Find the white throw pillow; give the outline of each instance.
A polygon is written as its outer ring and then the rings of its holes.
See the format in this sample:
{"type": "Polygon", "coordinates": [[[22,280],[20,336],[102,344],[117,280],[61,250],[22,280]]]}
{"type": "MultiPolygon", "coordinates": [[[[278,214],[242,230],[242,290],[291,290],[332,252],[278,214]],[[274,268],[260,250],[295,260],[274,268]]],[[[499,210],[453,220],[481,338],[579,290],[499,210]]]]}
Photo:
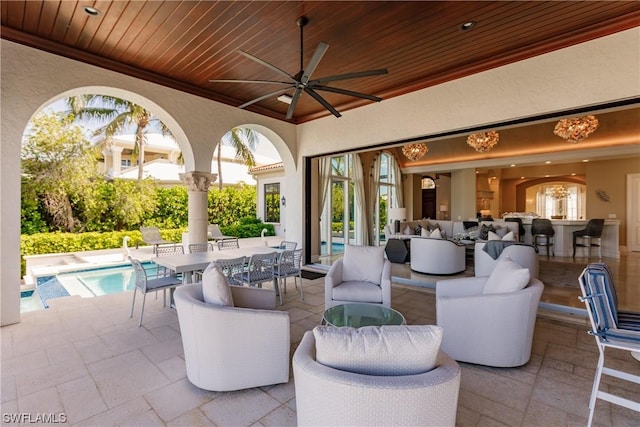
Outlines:
{"type": "Polygon", "coordinates": [[[394,235],[392,228],[390,225],[386,225],[384,229],[385,235],[388,239],[388,237],[394,235]]]}
{"type": "Polygon", "coordinates": [[[403,234],[408,235],[413,235],[414,233],[414,231],[408,224],[403,231],[403,234]]]}
{"type": "Polygon", "coordinates": [[[507,232],[503,237],[498,236],[500,235],[491,231],[488,231],[488,241],[495,240],[510,241],[514,241],[515,239],[514,235],[512,231],[507,232]]]}
{"type": "Polygon", "coordinates": [[[530,279],[530,272],[528,268],[524,268],[514,261],[508,256],[499,260],[486,282],[483,291],[484,294],[512,292],[523,289],[528,283],[530,279]]]}
{"type": "Polygon", "coordinates": [[[489,241],[494,240],[501,240],[501,237],[496,233],[492,231],[488,231],[488,236],[487,240],[489,241]]]}
{"type": "Polygon", "coordinates": [[[430,235],[430,233],[428,229],[424,227],[421,230],[421,237],[429,237],[430,235]]]}
{"type": "Polygon", "coordinates": [[[380,284],[382,272],[384,264],[384,246],[363,246],[345,245],[345,250],[343,258],[343,281],[363,281],[380,284]]]}
{"type": "Polygon", "coordinates": [[[370,375],[384,375],[388,376],[403,375],[413,375],[430,371],[435,365],[442,338],[442,328],[435,325],[396,325],[392,326],[370,326],[358,328],[326,326],[318,326],[313,329],[316,342],[316,360],[323,365],[349,372],[370,375]]]}
{"type": "Polygon", "coordinates": [[[442,239],[442,235],[440,230],[439,228],[435,228],[437,229],[433,230],[429,236],[431,238],[433,238],[442,239]]]}
{"type": "Polygon", "coordinates": [[[204,271],[202,277],[202,286],[203,298],[206,303],[233,307],[234,305],[232,294],[226,277],[215,263],[211,263],[204,271]]]}

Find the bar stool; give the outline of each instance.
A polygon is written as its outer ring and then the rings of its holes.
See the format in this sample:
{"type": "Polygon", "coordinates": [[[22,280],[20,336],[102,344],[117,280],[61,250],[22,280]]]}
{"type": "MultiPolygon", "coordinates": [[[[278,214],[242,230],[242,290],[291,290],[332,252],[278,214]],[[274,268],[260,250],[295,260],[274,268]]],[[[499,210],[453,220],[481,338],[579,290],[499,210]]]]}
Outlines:
{"type": "Polygon", "coordinates": [[[584,229],[575,231],[573,233],[573,256],[575,259],[576,253],[576,248],[581,247],[588,248],[588,258],[591,258],[591,247],[598,247],[598,257],[601,258],[601,240],[604,224],[604,219],[590,219],[584,229]]]}
{"type": "Polygon", "coordinates": [[[547,250],[547,257],[549,256],[550,248],[552,256],[555,256],[553,249],[555,232],[553,229],[551,221],[548,219],[541,219],[537,218],[532,220],[532,225],[531,230],[533,241],[534,246],[538,251],[538,246],[546,246],[547,250]]]}

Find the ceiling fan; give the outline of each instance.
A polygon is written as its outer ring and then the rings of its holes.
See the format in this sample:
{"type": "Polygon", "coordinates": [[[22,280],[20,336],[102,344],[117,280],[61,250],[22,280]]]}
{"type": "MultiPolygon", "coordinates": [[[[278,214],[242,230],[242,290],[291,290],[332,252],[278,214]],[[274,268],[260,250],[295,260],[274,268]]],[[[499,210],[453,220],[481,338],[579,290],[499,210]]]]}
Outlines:
{"type": "Polygon", "coordinates": [[[300,70],[297,74],[292,75],[271,64],[244,51],[238,50],[240,54],[274,71],[284,77],[287,81],[265,80],[214,79],[208,81],[216,83],[251,83],[284,85],[284,87],[242,104],[238,108],[244,108],[262,100],[276,95],[283,94],[291,89],[295,89],[286,114],[286,119],[291,119],[299,98],[303,92],[307,93],[335,116],[341,117],[340,113],[320,95],[317,91],[331,92],[380,102],[382,98],[345,89],[328,86],[324,84],[336,81],[385,74],[389,72],[385,69],[379,69],[336,75],[310,80],[311,76],[329,47],[328,43],[320,42],[315,51],[305,70],[303,66],[303,28],[309,21],[307,17],[302,16],[295,21],[300,29],[300,70]]]}

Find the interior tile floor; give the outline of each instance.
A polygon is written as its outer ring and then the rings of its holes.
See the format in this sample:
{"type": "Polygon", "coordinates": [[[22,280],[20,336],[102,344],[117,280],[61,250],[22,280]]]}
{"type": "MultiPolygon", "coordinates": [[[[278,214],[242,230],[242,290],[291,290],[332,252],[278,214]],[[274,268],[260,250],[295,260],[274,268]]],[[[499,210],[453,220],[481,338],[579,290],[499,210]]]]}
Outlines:
{"type": "MultiPolygon", "coordinates": [[[[70,425],[102,426],[106,425],[229,426],[291,426],[296,424],[294,377],[285,384],[224,393],[204,391],[192,386],[186,377],[178,320],[174,310],[162,307],[162,298],[148,297],[143,326],[137,327],[138,304],[133,319],[129,318],[131,292],[91,298],[68,297],[51,300],[49,309],[24,313],[20,323],[1,328],[1,399],[3,424],[8,424],[12,413],[34,420],[52,414],[65,414],[59,419],[70,425]]],[[[461,426],[561,426],[586,425],[589,398],[598,354],[594,339],[588,335],[585,318],[547,316],[541,312],[537,320],[532,359],[520,368],[492,368],[463,363],[457,422],[461,426]]],[[[289,311],[291,320],[291,355],[304,333],[320,323],[324,306],[322,278],[304,281],[305,300],[301,301],[290,279],[282,310],[289,311]]],[[[404,314],[409,324],[435,324],[435,301],[433,289],[394,282],[392,294],[393,307],[404,314]]],[[[640,414],[603,402],[598,402],[594,421],[597,426],[640,426],[640,414]]],[[[630,254],[617,261],[616,286],[623,284],[637,300],[639,254],[630,254]]],[[[611,353],[613,365],[640,375],[640,363],[627,352],[611,353]]],[[[638,387],[605,377],[602,388],[636,398],[640,395],[638,387]]],[[[551,293],[545,290],[545,296],[559,303],[575,296],[551,293]]]]}

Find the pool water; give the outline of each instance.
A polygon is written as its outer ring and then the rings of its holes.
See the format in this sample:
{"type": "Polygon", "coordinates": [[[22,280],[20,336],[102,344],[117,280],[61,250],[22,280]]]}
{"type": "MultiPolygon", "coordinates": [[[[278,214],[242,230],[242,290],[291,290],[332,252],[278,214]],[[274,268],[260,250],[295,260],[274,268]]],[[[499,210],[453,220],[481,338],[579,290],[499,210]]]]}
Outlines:
{"type": "MultiPolygon", "coordinates": [[[[332,243],[331,247],[332,253],[333,254],[339,253],[343,253],[344,251],[344,244],[340,243],[332,243]]],[[[327,246],[326,242],[321,242],[321,255],[326,255],[327,253],[327,246]]]]}
{"type": "MultiPolygon", "coordinates": [[[[55,298],[72,295],[78,295],[82,297],[92,297],[133,290],[135,286],[135,274],[131,265],[121,265],[123,266],[108,267],[64,273],[54,276],[38,278],[36,290],[30,295],[21,296],[21,311],[29,311],[39,308],[48,308],[48,300],[55,298]],[[38,308],[38,298],[41,301],[38,308]]],[[[152,262],[144,262],[143,267],[150,272],[155,272],[157,265],[152,262]]]]}

